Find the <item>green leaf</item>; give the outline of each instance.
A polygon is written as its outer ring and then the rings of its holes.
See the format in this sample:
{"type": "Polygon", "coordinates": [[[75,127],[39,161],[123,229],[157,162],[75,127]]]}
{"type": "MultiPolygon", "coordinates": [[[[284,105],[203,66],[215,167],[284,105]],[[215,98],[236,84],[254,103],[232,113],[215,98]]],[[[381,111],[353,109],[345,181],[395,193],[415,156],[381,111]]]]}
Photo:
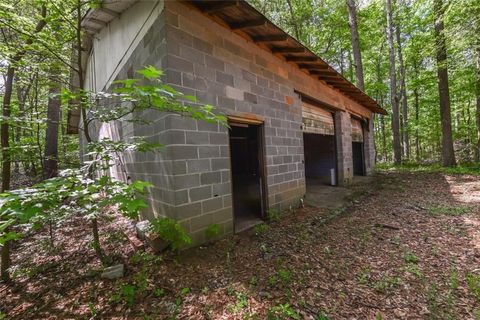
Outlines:
{"type": "Polygon", "coordinates": [[[153,66],[151,65],[147,67],[146,67],[143,69],[137,70],[137,74],[138,73],[142,75],[146,78],[150,80],[156,79],[163,75],[163,71],[157,69],[153,66]]]}

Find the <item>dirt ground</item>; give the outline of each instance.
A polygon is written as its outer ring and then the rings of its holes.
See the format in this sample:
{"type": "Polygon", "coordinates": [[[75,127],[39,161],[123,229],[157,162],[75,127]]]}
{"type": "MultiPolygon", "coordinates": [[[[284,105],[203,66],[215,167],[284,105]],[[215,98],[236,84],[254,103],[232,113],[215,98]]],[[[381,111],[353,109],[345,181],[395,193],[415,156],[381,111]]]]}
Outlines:
{"type": "Polygon", "coordinates": [[[237,235],[231,236],[206,246],[158,256],[134,249],[127,237],[133,237],[132,225],[122,219],[102,224],[102,240],[107,252],[126,264],[127,272],[124,278],[112,281],[100,279],[99,273],[101,268],[90,245],[91,238],[86,223],[74,218],[57,230],[54,249],[48,246],[48,233],[44,231],[27,237],[15,246],[13,260],[15,278],[13,284],[0,286],[0,318],[17,319],[251,319],[480,319],[480,177],[469,175],[448,175],[437,173],[379,173],[371,183],[354,187],[343,207],[333,209],[305,208],[286,214],[278,220],[237,235]]]}

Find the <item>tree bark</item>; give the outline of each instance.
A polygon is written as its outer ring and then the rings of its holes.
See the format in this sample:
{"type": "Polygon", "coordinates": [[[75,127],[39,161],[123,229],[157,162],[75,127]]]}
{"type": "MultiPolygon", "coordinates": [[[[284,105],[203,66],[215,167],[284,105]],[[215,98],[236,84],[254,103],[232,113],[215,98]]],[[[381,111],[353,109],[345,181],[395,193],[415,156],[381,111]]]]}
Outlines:
{"type": "Polygon", "coordinates": [[[387,22],[387,39],[389,51],[390,72],[390,93],[392,109],[392,124],[393,142],[393,146],[394,164],[400,164],[402,159],[401,144],[400,140],[399,117],[399,111],[397,91],[396,80],[395,54],[395,50],[393,38],[393,21],[392,4],[391,0],[386,0],[387,22]]]}
{"type": "Polygon", "coordinates": [[[347,0],[347,4],[349,15],[349,25],[351,36],[352,50],[353,54],[355,71],[356,77],[356,83],[357,87],[363,91],[365,91],[363,68],[360,46],[359,40],[358,25],[357,17],[356,6],[355,0],[347,0]]]}
{"type": "Polygon", "coordinates": [[[451,112],[448,79],[447,56],[446,42],[444,32],[444,23],[443,21],[444,9],[442,0],[434,0],[435,24],[436,55],[437,65],[437,72],[439,96],[441,125],[442,129],[442,164],[445,166],[455,166],[456,162],[455,157],[453,143],[451,120],[451,112]]]}
{"type": "Polygon", "coordinates": [[[476,51],[477,55],[476,70],[476,115],[477,135],[477,142],[475,155],[476,159],[476,161],[480,161],[480,39],[478,39],[477,42],[477,47],[476,51]]]}
{"type": "MultiPolygon", "coordinates": [[[[403,129],[402,133],[403,147],[403,153],[406,159],[410,159],[410,144],[409,137],[408,114],[408,104],[407,100],[406,79],[406,71],[404,63],[402,50],[401,31],[401,27],[399,22],[396,26],[396,35],[397,45],[398,57],[400,72],[400,91],[402,110],[402,125],[403,129]]],[[[399,7],[402,5],[401,1],[398,1],[399,7]]]]}
{"type": "Polygon", "coordinates": [[[60,104],[61,104],[59,95],[60,91],[60,88],[57,70],[52,70],[50,78],[49,96],[47,108],[47,126],[46,130],[43,173],[44,179],[48,179],[57,176],[58,168],[58,131],[60,116],[60,104]]]}

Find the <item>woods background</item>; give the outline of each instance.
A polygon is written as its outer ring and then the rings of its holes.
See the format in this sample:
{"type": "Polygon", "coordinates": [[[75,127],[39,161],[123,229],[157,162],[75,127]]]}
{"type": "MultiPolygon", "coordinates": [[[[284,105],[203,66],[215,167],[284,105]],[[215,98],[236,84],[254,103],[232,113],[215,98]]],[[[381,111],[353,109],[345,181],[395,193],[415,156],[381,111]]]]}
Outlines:
{"type": "MultiPolygon", "coordinates": [[[[385,0],[362,1],[310,0],[253,0],[249,1],[268,17],[324,59],[388,110],[389,116],[375,118],[375,137],[378,162],[404,161],[437,162],[443,158],[446,166],[457,162],[471,162],[479,159],[480,113],[480,3],[475,0],[385,0]],[[453,158],[452,145],[457,159],[453,158]]],[[[66,118],[69,104],[61,103],[58,93],[63,89],[70,89],[70,75],[79,71],[72,62],[72,49],[78,48],[78,40],[82,33],[81,18],[88,8],[99,4],[92,1],[45,1],[33,0],[13,1],[7,0],[0,3],[0,93],[3,99],[2,134],[2,164],[4,178],[9,169],[13,171],[13,187],[4,182],[3,189],[13,188],[27,177],[36,179],[53,176],[58,168],[78,166],[78,137],[66,134],[66,118]]]]}

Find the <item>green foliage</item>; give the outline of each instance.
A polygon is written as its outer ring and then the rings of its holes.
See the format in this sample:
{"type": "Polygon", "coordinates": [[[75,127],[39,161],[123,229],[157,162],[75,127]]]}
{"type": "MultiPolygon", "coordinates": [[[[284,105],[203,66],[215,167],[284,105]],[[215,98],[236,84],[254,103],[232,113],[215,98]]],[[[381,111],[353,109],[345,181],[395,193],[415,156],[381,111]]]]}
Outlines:
{"type": "Polygon", "coordinates": [[[205,235],[207,239],[212,239],[216,237],[220,234],[220,226],[217,224],[210,224],[205,230],[205,235]]]}
{"type": "Polygon", "coordinates": [[[110,299],[111,302],[116,303],[123,301],[127,304],[128,308],[133,306],[135,301],[135,297],[137,290],[136,286],[129,284],[122,284],[118,290],[118,291],[113,294],[110,299]]]}
{"type": "Polygon", "coordinates": [[[479,301],[480,303],[480,275],[473,273],[467,273],[466,275],[466,279],[470,292],[476,297],[477,301],[479,301]]]}
{"type": "Polygon", "coordinates": [[[398,286],[401,282],[400,278],[395,276],[383,275],[379,280],[374,283],[373,287],[377,292],[382,293],[386,293],[387,291],[392,289],[398,286]]]}
{"type": "Polygon", "coordinates": [[[419,262],[419,258],[412,252],[410,251],[408,251],[404,253],[404,259],[406,263],[418,264],[417,263],[419,262]]]}
{"type": "Polygon", "coordinates": [[[269,210],[268,208],[266,215],[267,213],[267,219],[271,221],[278,221],[281,219],[282,213],[280,210],[274,208],[270,208],[269,210]]]}
{"type": "Polygon", "coordinates": [[[263,223],[255,225],[254,230],[254,231],[257,236],[267,233],[270,228],[267,224],[263,223]]]}
{"type": "Polygon", "coordinates": [[[428,207],[427,208],[427,213],[432,216],[439,216],[443,215],[450,216],[458,216],[466,214],[470,211],[470,208],[469,208],[465,206],[449,206],[437,205],[433,205],[428,207]]]}
{"type": "Polygon", "coordinates": [[[280,304],[270,308],[267,313],[267,319],[270,320],[291,319],[299,320],[301,317],[298,311],[296,311],[293,307],[288,304],[280,304]]]}
{"type": "Polygon", "coordinates": [[[278,277],[281,281],[284,286],[288,286],[290,283],[292,279],[292,271],[288,269],[280,268],[277,272],[278,277]]]}
{"type": "Polygon", "coordinates": [[[164,240],[168,242],[172,248],[172,249],[176,250],[186,245],[191,244],[192,240],[178,222],[170,218],[165,217],[162,217],[151,220],[152,231],[164,240]]]}

